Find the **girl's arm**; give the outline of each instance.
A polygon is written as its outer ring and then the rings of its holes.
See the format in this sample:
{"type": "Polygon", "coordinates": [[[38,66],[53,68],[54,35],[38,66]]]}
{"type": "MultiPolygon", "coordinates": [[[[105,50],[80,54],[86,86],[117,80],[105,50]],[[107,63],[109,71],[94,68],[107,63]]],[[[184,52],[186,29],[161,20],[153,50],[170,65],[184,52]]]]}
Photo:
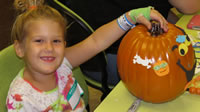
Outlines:
{"type": "MultiPolygon", "coordinates": [[[[67,47],[65,50],[65,55],[73,67],[74,67],[78,66],[97,54],[102,51],[109,47],[109,46],[121,37],[126,31],[122,30],[119,26],[117,22],[117,19],[114,20],[104,25],[99,28],[87,38],[81,42],[71,47],[67,47]]],[[[133,24],[137,23],[141,23],[147,26],[148,30],[149,29],[151,28],[151,24],[146,16],[145,17],[146,13],[143,13],[143,10],[137,9],[136,10],[132,10],[126,13],[126,16],[128,20],[129,21],[133,24]],[[131,15],[133,19],[133,15],[135,15],[135,23],[134,21],[131,17],[131,15]],[[130,12],[134,14],[130,15],[130,12]],[[138,12],[137,13],[137,14],[134,13],[138,12]]],[[[167,31],[167,22],[164,18],[160,13],[153,9],[152,8],[149,12],[149,17],[150,15],[151,20],[155,20],[160,22],[161,26],[164,30],[165,31],[167,31]]]]}

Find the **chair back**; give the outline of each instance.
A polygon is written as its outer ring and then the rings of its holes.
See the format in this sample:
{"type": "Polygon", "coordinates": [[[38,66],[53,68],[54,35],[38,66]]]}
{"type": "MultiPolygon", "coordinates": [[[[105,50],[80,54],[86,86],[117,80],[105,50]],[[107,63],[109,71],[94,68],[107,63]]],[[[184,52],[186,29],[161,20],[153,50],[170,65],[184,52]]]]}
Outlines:
{"type": "Polygon", "coordinates": [[[6,99],[8,91],[10,84],[15,77],[18,73],[19,71],[24,65],[23,61],[17,57],[14,50],[13,45],[10,46],[6,48],[1,51],[0,52],[0,112],[7,112],[6,103],[6,99]]]}

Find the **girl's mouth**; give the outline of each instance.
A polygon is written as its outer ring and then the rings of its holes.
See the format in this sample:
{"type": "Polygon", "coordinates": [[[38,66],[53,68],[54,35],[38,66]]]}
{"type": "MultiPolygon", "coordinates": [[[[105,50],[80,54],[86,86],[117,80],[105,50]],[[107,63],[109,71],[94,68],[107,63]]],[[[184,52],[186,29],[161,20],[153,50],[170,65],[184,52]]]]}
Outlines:
{"type": "Polygon", "coordinates": [[[53,62],[55,59],[55,57],[51,56],[44,56],[40,57],[40,59],[46,62],[53,62]]]}

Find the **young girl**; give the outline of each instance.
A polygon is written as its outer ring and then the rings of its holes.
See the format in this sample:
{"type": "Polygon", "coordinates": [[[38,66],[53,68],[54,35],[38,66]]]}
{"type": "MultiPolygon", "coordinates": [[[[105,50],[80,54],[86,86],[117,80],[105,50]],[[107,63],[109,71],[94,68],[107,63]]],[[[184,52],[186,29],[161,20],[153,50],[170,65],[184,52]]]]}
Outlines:
{"type": "Polygon", "coordinates": [[[155,10],[151,7],[149,7],[132,10],[115,20],[103,26],[98,29],[91,35],[88,38],[76,45],[71,47],[65,48],[66,43],[64,39],[65,33],[66,22],[59,12],[52,8],[46,5],[43,5],[43,1],[39,0],[16,0],[15,3],[16,9],[21,10],[22,14],[18,15],[12,29],[12,37],[14,40],[14,47],[17,55],[24,60],[25,66],[18,74],[11,84],[10,87],[7,98],[7,105],[8,111],[18,111],[22,112],[26,111],[41,112],[46,112],[51,111],[55,112],[72,111],[80,112],[84,111],[84,103],[80,96],[83,94],[82,90],[75,79],[72,76],[71,68],[78,66],[93,56],[105,49],[124,34],[128,30],[136,23],[144,23],[150,30],[151,26],[149,20],[151,19],[156,20],[160,22],[162,28],[167,32],[167,23],[165,19],[155,10]]]}

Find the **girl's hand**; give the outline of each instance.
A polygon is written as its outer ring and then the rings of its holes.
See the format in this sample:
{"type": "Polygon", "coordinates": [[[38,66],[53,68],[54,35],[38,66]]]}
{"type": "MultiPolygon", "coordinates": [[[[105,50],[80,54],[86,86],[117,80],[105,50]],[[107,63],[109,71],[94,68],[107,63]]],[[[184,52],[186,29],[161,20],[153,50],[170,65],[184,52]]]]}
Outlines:
{"type": "Polygon", "coordinates": [[[166,19],[156,10],[151,7],[148,7],[144,8],[134,9],[129,12],[129,15],[133,22],[135,23],[139,23],[144,24],[150,31],[151,27],[151,23],[150,20],[154,20],[160,23],[161,28],[166,32],[168,31],[168,25],[167,25],[168,23],[166,19]]]}

